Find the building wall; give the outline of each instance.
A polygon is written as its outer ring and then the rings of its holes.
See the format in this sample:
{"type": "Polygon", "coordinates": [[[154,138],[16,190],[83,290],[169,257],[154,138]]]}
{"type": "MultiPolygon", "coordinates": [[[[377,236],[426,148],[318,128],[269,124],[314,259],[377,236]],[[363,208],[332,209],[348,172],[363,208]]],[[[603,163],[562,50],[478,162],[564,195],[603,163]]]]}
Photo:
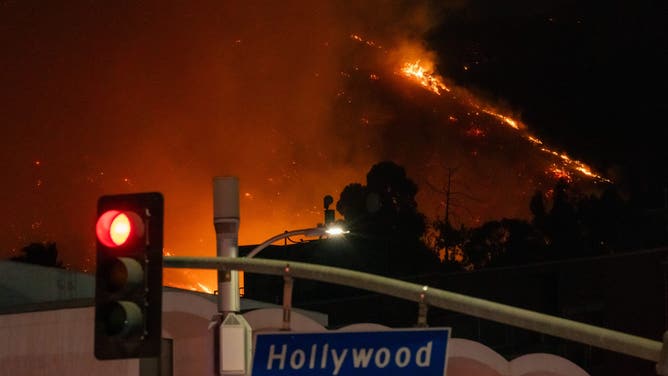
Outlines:
{"type": "MultiPolygon", "coordinates": [[[[138,359],[98,361],[93,355],[93,339],[94,307],[84,307],[0,315],[0,375],[32,376],[71,375],[115,375],[131,376],[140,374],[138,359]]],[[[173,340],[172,368],[174,376],[215,375],[213,359],[214,344],[212,332],[208,330],[208,317],[215,309],[215,304],[203,298],[186,293],[165,293],[163,317],[163,336],[173,340]]],[[[589,376],[585,371],[566,359],[545,354],[531,354],[509,361],[485,345],[468,340],[454,338],[448,343],[448,376],[589,376]]],[[[253,329],[254,334],[279,331],[283,325],[283,311],[279,308],[251,310],[243,315],[253,329]]],[[[328,330],[314,320],[297,312],[292,312],[291,329],[297,332],[320,332],[328,330]]],[[[389,328],[374,324],[356,324],[351,326],[340,328],[341,331],[362,331],[389,330],[389,328]]]]}
{"type": "MultiPolygon", "coordinates": [[[[139,359],[97,361],[93,354],[94,340],[94,306],[75,308],[68,308],[0,315],[0,375],[41,376],[64,375],[121,375],[128,376],[139,375],[139,359]]],[[[175,375],[214,375],[213,333],[208,330],[208,324],[216,309],[215,304],[204,298],[187,292],[164,292],[163,297],[163,338],[171,338],[173,343],[172,368],[175,375]]]]}
{"type": "Polygon", "coordinates": [[[138,375],[139,363],[138,359],[99,361],[93,356],[93,335],[94,309],[90,307],[80,308],[55,310],[4,315],[0,316],[0,368],[3,375],[40,376],[67,375],[96,375],[100,376],[125,375],[129,376],[138,375]]]}

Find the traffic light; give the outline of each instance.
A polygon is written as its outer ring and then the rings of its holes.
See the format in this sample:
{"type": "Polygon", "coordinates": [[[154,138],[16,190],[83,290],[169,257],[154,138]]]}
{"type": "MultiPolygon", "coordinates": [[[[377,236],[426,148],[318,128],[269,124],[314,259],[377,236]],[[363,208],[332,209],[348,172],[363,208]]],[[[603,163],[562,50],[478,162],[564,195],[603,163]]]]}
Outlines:
{"type": "Polygon", "coordinates": [[[162,301],[162,268],[164,200],[160,193],[152,192],[103,196],[98,199],[96,228],[97,248],[95,303],[95,335],[94,352],[97,359],[143,358],[160,356],[162,301]]]}

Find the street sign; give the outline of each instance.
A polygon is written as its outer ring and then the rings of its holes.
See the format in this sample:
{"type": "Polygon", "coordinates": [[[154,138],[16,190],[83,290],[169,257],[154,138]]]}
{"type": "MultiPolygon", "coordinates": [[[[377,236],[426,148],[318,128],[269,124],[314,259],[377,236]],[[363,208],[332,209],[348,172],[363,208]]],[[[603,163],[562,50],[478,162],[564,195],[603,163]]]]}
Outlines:
{"type": "Polygon", "coordinates": [[[305,333],[285,332],[258,334],[255,346],[251,376],[274,376],[283,375],[298,376],[302,375],[319,376],[393,375],[445,376],[446,370],[447,346],[450,335],[450,328],[417,328],[415,329],[391,329],[386,331],[342,332],[333,331],[316,333],[305,333]]]}

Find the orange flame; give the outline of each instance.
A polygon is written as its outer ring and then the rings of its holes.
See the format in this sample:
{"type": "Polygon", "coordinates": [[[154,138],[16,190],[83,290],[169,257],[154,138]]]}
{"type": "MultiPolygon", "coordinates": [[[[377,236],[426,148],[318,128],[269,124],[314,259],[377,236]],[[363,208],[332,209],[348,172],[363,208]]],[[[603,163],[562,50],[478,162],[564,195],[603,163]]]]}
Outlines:
{"type": "Polygon", "coordinates": [[[439,76],[433,74],[433,69],[429,69],[420,64],[420,59],[412,63],[406,63],[402,66],[401,71],[403,75],[416,81],[422,86],[440,96],[442,89],[450,93],[450,89],[444,84],[439,76]]]}
{"type": "Polygon", "coordinates": [[[518,130],[520,129],[519,122],[509,117],[492,111],[488,109],[482,109],[483,112],[491,115],[500,119],[512,128],[518,130]]]}
{"type": "Polygon", "coordinates": [[[560,179],[564,179],[569,182],[572,181],[572,178],[568,171],[555,165],[553,165],[549,170],[549,171],[555,178],[560,179]]]}

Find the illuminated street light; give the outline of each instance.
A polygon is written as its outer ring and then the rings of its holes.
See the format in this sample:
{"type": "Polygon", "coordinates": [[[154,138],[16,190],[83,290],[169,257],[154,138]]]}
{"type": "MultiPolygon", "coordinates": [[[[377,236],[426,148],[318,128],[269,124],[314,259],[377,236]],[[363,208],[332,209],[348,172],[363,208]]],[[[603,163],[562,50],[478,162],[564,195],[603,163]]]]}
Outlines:
{"type": "Polygon", "coordinates": [[[350,232],[339,226],[329,226],[327,227],[322,226],[318,227],[297,230],[289,231],[273,236],[257,246],[244,257],[251,258],[264,249],[276,241],[287,238],[291,236],[301,235],[309,237],[315,237],[327,235],[334,236],[340,236],[350,232]]]}
{"type": "MultiPolygon", "coordinates": [[[[229,270],[225,271],[218,269],[218,314],[214,317],[210,328],[217,327],[217,333],[215,339],[218,344],[218,352],[215,362],[215,368],[220,375],[246,375],[250,369],[252,356],[252,328],[240,313],[239,274],[238,270],[229,270]]],[[[220,176],[214,178],[214,226],[216,233],[216,253],[219,258],[238,258],[238,234],[240,221],[239,200],[239,185],[238,178],[231,176],[220,176]]],[[[326,214],[326,226],[322,226],[292,231],[288,231],[270,238],[253,249],[246,257],[251,258],[275,241],[297,235],[312,237],[328,235],[333,236],[339,236],[347,232],[340,227],[330,225],[334,219],[333,210],[326,214]]],[[[120,218],[118,226],[120,230],[113,242],[123,242],[126,236],[123,228],[124,218],[120,218]]],[[[333,201],[331,196],[327,196],[324,203],[326,212],[333,201]]]]}
{"type": "MultiPolygon", "coordinates": [[[[250,364],[252,357],[252,329],[242,315],[238,315],[234,312],[228,312],[225,318],[219,325],[219,338],[220,344],[219,366],[220,374],[238,375],[247,374],[246,371],[250,369],[250,364]]],[[[309,228],[285,232],[272,237],[255,247],[245,258],[251,258],[276,241],[298,235],[313,237],[328,235],[333,236],[339,236],[348,232],[339,226],[320,226],[322,227],[309,228]]],[[[233,306],[235,301],[239,301],[239,293],[229,293],[219,297],[225,306],[233,306]]],[[[239,278],[233,278],[232,283],[235,291],[239,292],[239,278]]],[[[284,310],[284,323],[286,314],[284,310]]],[[[235,253],[230,257],[236,257],[235,253]]]]}
{"type": "Polygon", "coordinates": [[[329,235],[334,236],[339,236],[350,232],[339,226],[333,226],[326,229],[328,230],[324,231],[329,235]]]}

